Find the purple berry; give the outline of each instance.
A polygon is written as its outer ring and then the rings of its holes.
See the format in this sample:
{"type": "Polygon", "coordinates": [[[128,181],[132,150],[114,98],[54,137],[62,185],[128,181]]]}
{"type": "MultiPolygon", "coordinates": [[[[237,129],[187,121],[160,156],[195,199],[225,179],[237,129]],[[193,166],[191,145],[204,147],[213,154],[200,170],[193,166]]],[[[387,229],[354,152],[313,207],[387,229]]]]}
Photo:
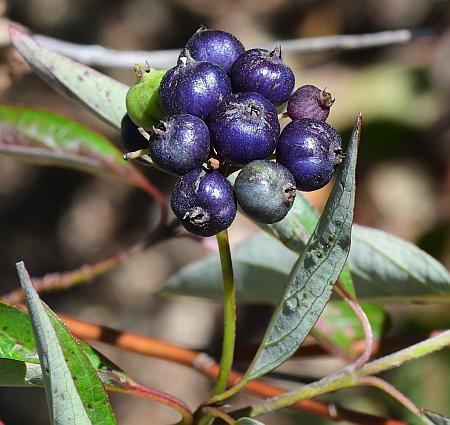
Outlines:
{"type": "Polygon", "coordinates": [[[161,168],[167,171],[180,175],[182,175],[192,170],[200,167],[208,158],[210,150],[210,138],[208,128],[204,122],[199,118],[195,116],[187,114],[167,116],[154,129],[150,136],[149,149],[149,153],[153,161],[161,168]]]}
{"type": "Polygon", "coordinates": [[[233,192],[233,188],[226,178],[218,172],[204,169],[197,169],[191,171],[183,176],[175,186],[171,199],[171,206],[174,213],[181,223],[189,232],[202,236],[212,236],[229,227],[235,218],[236,212],[236,203],[233,192]]]}
{"type": "Polygon", "coordinates": [[[286,101],[292,92],[295,82],[295,78],[291,68],[284,63],[281,57],[281,47],[277,47],[271,52],[264,49],[254,49],[248,50],[241,54],[234,63],[230,72],[230,76],[234,92],[255,92],[261,94],[276,105],[278,105],[286,101]]]}
{"type": "Polygon", "coordinates": [[[171,115],[185,113],[197,116],[203,119],[207,116],[209,112],[231,93],[231,87],[229,78],[225,71],[217,65],[206,62],[200,62],[193,59],[187,49],[183,49],[179,57],[177,66],[169,70],[164,76],[161,82],[160,89],[160,102],[162,107],[166,113],[171,115]]]}
{"type": "Polygon", "coordinates": [[[324,121],[328,118],[331,106],[333,105],[334,101],[331,94],[312,85],[304,85],[296,90],[289,98],[287,106],[287,112],[290,118],[293,120],[304,118],[309,118],[324,121]]]}
{"type": "Polygon", "coordinates": [[[277,161],[286,167],[293,174],[298,189],[304,191],[314,191],[324,186],[329,182],[337,167],[343,159],[343,155],[341,145],[341,138],[335,129],[325,122],[311,119],[299,119],[290,123],[285,127],[280,136],[277,148],[277,161]]]}
{"type": "Polygon", "coordinates": [[[243,53],[245,49],[241,42],[233,35],[227,32],[218,30],[212,30],[202,27],[195,32],[187,42],[186,47],[189,51],[194,59],[198,61],[206,61],[217,65],[221,67],[228,73],[232,65],[239,55],[243,53]]]}
{"type": "Polygon", "coordinates": [[[280,131],[280,127],[275,107],[266,99],[258,93],[247,92],[234,94],[230,96],[210,113],[208,121],[211,137],[211,142],[218,153],[229,161],[239,163],[246,163],[256,159],[264,159],[274,151],[280,131]]]}
{"type": "Polygon", "coordinates": [[[238,203],[244,212],[251,218],[260,222],[270,224],[278,222],[284,218],[294,203],[296,192],[295,180],[291,173],[284,167],[278,163],[267,160],[256,160],[245,165],[239,173],[235,181],[234,188],[236,198],[238,203]]]}

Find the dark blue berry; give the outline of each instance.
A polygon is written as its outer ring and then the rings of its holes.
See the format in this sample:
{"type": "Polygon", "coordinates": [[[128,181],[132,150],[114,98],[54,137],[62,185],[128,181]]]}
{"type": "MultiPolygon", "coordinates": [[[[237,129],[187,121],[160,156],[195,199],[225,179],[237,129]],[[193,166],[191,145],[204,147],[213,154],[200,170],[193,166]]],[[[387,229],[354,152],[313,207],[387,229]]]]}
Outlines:
{"type": "Polygon", "coordinates": [[[341,146],[341,138],[335,129],[323,121],[308,119],[300,119],[290,123],[285,127],[280,136],[276,153],[277,161],[283,165],[293,174],[298,189],[304,191],[311,191],[316,190],[326,185],[330,180],[343,157],[341,146]]]}
{"type": "Polygon", "coordinates": [[[155,127],[150,135],[149,150],[149,154],[156,165],[165,170],[180,175],[182,175],[192,170],[200,167],[208,158],[210,150],[210,138],[208,128],[204,122],[199,118],[195,116],[187,114],[180,114],[168,116],[155,127]]]}
{"type": "Polygon", "coordinates": [[[227,32],[218,30],[212,30],[201,27],[187,42],[186,47],[189,51],[194,59],[198,61],[204,61],[213,63],[222,67],[228,73],[232,65],[239,55],[243,53],[245,49],[241,42],[233,35],[227,32]]]}
{"type": "Polygon", "coordinates": [[[309,118],[324,121],[328,118],[331,106],[333,105],[334,101],[331,94],[312,85],[304,85],[296,90],[289,98],[287,106],[287,112],[290,118],[294,120],[304,118],[309,118]]]}
{"type": "Polygon", "coordinates": [[[296,192],[295,180],[291,173],[284,167],[278,163],[266,160],[256,160],[245,165],[239,173],[235,181],[234,189],[236,198],[238,203],[244,212],[251,218],[260,222],[269,224],[277,222],[284,218],[294,203],[296,192]]]}
{"type": "Polygon", "coordinates": [[[234,94],[230,96],[210,113],[208,121],[211,137],[211,142],[218,153],[231,162],[244,163],[257,159],[264,159],[274,151],[280,131],[280,126],[275,108],[267,99],[256,93],[248,92],[234,94]]]}
{"type": "Polygon", "coordinates": [[[212,63],[199,61],[194,60],[187,49],[183,49],[179,57],[177,66],[169,70],[164,76],[161,82],[159,95],[161,105],[166,113],[171,115],[185,113],[197,116],[203,119],[207,116],[209,112],[231,93],[231,86],[229,78],[225,71],[220,67],[212,63]]]}
{"type": "Polygon", "coordinates": [[[281,48],[279,47],[270,52],[264,49],[254,49],[248,50],[241,54],[234,63],[230,71],[230,76],[234,92],[240,92],[249,91],[259,93],[275,104],[278,105],[286,101],[292,92],[295,82],[295,77],[290,67],[285,64],[281,58],[281,48]]]}
{"type": "Polygon", "coordinates": [[[174,213],[181,223],[189,232],[202,236],[212,236],[229,227],[235,218],[236,212],[236,203],[231,184],[219,172],[203,169],[196,169],[184,175],[175,186],[171,199],[171,206],[174,213]]]}

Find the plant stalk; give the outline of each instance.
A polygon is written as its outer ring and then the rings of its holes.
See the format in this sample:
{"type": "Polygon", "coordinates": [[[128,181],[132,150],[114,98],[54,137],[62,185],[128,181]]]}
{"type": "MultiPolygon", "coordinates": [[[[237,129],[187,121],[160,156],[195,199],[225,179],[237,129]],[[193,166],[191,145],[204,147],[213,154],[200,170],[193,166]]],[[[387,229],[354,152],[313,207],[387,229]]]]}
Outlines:
{"type": "Polygon", "coordinates": [[[231,255],[227,230],[224,230],[216,235],[219,251],[223,279],[224,301],[224,329],[222,350],[222,354],[220,362],[220,371],[213,391],[213,395],[217,395],[222,393],[226,390],[228,380],[232,366],[234,353],[236,329],[236,294],[234,282],[232,263],[231,255]]]}

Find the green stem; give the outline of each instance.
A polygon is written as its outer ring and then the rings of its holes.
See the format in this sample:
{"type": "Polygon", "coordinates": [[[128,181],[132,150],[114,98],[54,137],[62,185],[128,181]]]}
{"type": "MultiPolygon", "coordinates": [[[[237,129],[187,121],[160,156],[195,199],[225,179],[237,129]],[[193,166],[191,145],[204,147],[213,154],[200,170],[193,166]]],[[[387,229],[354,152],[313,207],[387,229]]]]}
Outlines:
{"type": "Polygon", "coordinates": [[[236,297],[233,274],[232,262],[227,229],[216,235],[218,245],[223,278],[224,300],[224,330],[222,352],[220,363],[220,371],[213,391],[213,395],[220,394],[226,390],[229,375],[232,367],[234,351],[236,328],[236,297]]]}
{"type": "Polygon", "coordinates": [[[277,397],[271,398],[257,405],[251,407],[250,416],[254,417],[287,407],[301,400],[307,399],[339,389],[356,385],[361,377],[376,374],[397,367],[407,362],[421,357],[441,349],[450,345],[450,330],[446,330],[438,335],[394,353],[366,364],[359,369],[347,368],[333,375],[328,376],[318,381],[302,387],[300,390],[295,390],[287,392],[277,397]]]}

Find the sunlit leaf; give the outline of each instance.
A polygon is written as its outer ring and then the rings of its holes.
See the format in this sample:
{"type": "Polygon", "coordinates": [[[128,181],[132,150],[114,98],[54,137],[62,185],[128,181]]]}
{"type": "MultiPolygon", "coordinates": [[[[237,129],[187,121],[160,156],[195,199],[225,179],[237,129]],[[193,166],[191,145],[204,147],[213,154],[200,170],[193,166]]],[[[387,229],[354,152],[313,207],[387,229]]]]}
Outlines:
{"type": "Polygon", "coordinates": [[[114,173],[127,166],[120,151],[110,142],[102,136],[67,118],[55,113],[34,108],[5,105],[0,105],[0,154],[11,156],[37,163],[76,168],[85,171],[100,173],[114,173]]]}
{"type": "Polygon", "coordinates": [[[31,36],[15,26],[10,26],[9,31],[12,43],[37,74],[54,88],[71,99],[85,106],[105,121],[116,128],[120,128],[121,121],[126,112],[125,98],[128,87],[121,83],[91,68],[77,62],[51,50],[36,42],[31,36]]]}
{"type": "Polygon", "coordinates": [[[356,122],[346,155],[337,175],[335,184],[314,232],[310,238],[303,254],[299,258],[291,271],[288,285],[283,296],[277,306],[258,350],[245,375],[244,381],[257,378],[279,366],[295,352],[313,327],[331,296],[333,286],[345,264],[350,248],[350,238],[352,225],[355,189],[355,176],[358,144],[360,139],[361,125],[361,115],[356,122]]]}
{"type": "Polygon", "coordinates": [[[40,362],[51,422],[57,425],[78,425],[115,424],[116,421],[103,386],[94,369],[81,348],[62,323],[40,300],[23,263],[18,263],[17,267],[26,302],[30,316],[40,362]]]}

